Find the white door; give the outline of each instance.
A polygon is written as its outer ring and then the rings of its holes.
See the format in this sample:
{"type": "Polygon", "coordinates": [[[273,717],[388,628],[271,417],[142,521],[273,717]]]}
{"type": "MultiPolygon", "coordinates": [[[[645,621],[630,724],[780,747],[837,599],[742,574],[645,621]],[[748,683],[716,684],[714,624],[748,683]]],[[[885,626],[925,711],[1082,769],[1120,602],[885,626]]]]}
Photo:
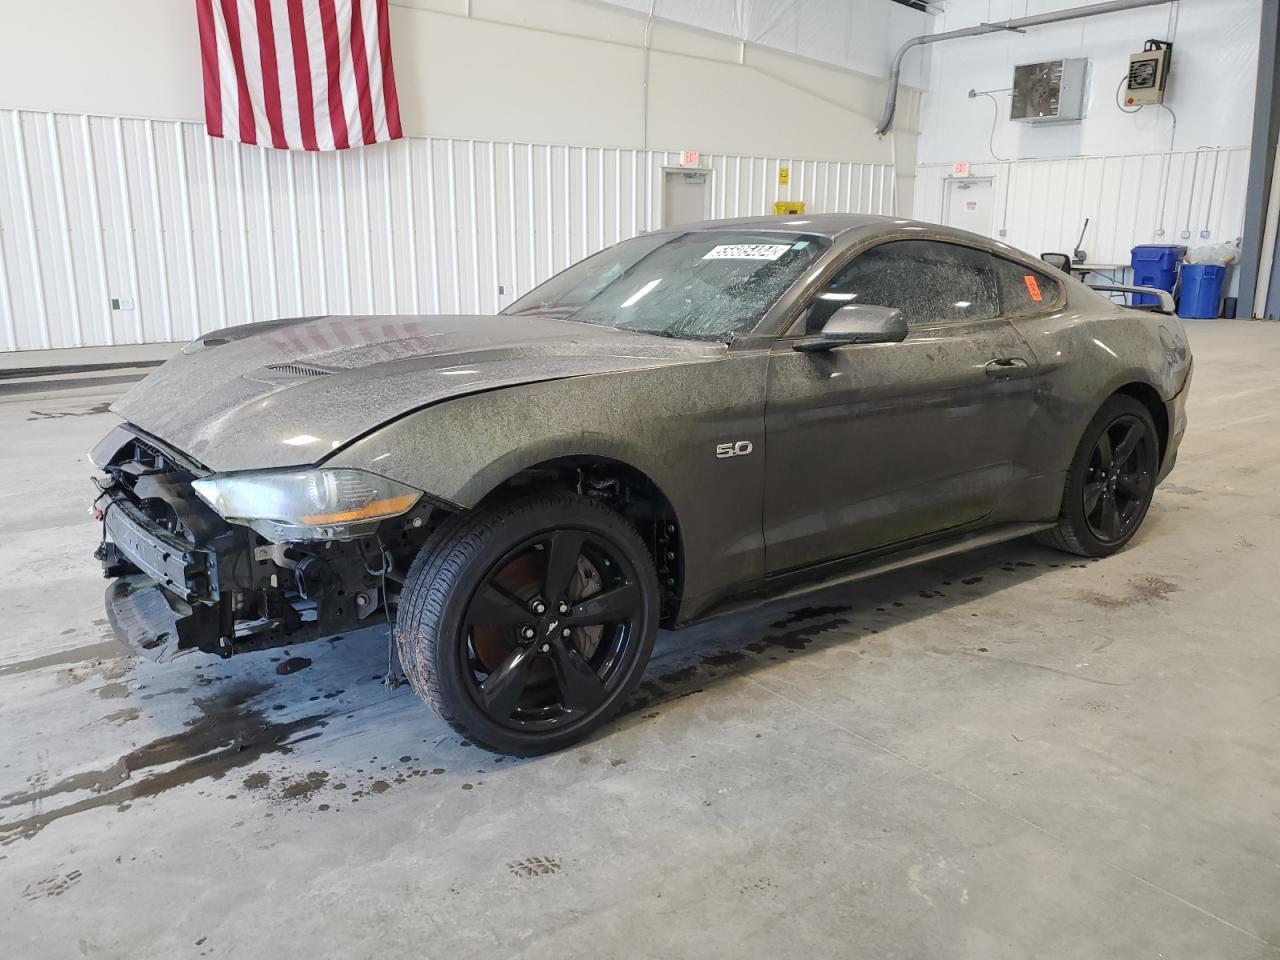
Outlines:
{"type": "Polygon", "coordinates": [[[993,220],[993,180],[989,178],[982,179],[952,178],[947,180],[944,197],[943,224],[990,237],[993,220]]]}
{"type": "Polygon", "coordinates": [[[709,174],[707,170],[664,170],[663,217],[663,226],[668,227],[705,220],[709,218],[708,197],[709,174]]]}

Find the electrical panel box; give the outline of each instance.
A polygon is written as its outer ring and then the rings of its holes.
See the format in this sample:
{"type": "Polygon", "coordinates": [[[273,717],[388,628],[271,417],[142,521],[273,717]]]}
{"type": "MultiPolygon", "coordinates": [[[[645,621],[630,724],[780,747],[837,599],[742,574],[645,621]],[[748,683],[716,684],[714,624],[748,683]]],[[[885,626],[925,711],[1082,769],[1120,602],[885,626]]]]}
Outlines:
{"type": "Polygon", "coordinates": [[[1069,58],[1015,66],[1012,87],[1011,120],[1029,123],[1049,123],[1078,121],[1084,117],[1088,58],[1069,58]]]}
{"type": "Polygon", "coordinates": [[[1143,52],[1131,54],[1126,86],[1125,105],[1130,106],[1156,105],[1163,102],[1172,48],[1171,44],[1152,40],[1147,43],[1143,52]]]}

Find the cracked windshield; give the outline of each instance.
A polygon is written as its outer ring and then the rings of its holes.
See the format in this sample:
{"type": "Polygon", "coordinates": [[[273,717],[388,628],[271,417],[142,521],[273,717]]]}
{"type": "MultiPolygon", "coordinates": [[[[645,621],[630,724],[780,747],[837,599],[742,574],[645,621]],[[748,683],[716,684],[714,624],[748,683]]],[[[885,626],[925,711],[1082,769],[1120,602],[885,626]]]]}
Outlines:
{"type": "Polygon", "coordinates": [[[617,244],[563,271],[510,306],[505,312],[514,315],[539,315],[670,337],[723,341],[750,330],[776,301],[824,251],[828,242],[816,236],[765,231],[715,231],[643,236],[617,244]]]}

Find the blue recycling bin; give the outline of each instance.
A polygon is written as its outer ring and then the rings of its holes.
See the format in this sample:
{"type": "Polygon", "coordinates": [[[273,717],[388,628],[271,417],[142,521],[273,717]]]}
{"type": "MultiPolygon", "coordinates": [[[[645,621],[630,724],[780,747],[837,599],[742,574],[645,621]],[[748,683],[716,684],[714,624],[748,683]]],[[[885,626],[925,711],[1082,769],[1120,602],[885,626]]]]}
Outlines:
{"type": "MultiPolygon", "coordinates": [[[[1178,275],[1179,265],[1186,253],[1186,247],[1178,245],[1161,245],[1150,244],[1134,246],[1131,251],[1131,261],[1134,285],[1153,287],[1172,292],[1178,275]]],[[[1133,305],[1158,303],[1158,297],[1141,294],[1132,294],[1133,305]]]]}
{"type": "Polygon", "coordinates": [[[1224,283],[1227,267],[1220,265],[1187,263],[1181,267],[1181,281],[1177,312],[1180,317],[1198,319],[1211,319],[1219,317],[1224,283]]]}

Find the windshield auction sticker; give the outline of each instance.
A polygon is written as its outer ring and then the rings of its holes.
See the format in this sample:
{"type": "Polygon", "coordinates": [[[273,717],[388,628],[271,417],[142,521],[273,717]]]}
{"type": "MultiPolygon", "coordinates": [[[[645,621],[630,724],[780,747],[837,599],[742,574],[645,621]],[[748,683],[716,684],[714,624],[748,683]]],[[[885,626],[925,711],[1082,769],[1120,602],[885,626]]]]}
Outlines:
{"type": "Polygon", "coordinates": [[[778,259],[790,249],[790,244],[726,244],[716,246],[703,256],[703,260],[720,259],[733,259],[774,261],[778,259]]]}

